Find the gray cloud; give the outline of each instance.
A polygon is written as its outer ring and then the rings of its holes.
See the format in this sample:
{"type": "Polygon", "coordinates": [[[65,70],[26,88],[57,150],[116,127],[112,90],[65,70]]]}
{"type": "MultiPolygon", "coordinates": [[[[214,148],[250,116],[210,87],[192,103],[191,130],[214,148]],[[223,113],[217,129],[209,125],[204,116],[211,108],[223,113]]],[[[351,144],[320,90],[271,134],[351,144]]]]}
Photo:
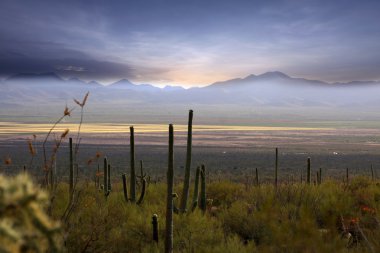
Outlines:
{"type": "Polygon", "coordinates": [[[177,1],[173,0],[159,1],[117,1],[107,2],[98,0],[86,1],[55,1],[39,0],[33,1],[3,0],[0,10],[0,76],[21,72],[37,72],[54,71],[65,76],[74,76],[87,79],[106,80],[121,78],[128,78],[140,81],[161,82],[169,80],[174,83],[203,84],[224,79],[272,70],[282,70],[293,75],[332,81],[360,79],[379,79],[380,39],[380,2],[371,0],[303,1],[283,0],[263,1],[241,0],[177,1]]]}

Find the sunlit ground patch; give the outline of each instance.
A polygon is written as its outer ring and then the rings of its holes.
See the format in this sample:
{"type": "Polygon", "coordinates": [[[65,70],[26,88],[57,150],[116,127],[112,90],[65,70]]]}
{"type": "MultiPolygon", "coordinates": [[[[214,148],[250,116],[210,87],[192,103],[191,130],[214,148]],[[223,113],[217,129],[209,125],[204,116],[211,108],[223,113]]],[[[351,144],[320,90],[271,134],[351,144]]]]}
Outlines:
{"type": "MultiPolygon", "coordinates": [[[[310,131],[329,130],[333,130],[333,128],[284,127],[248,126],[230,126],[208,125],[193,125],[193,131],[270,131],[310,131]]],[[[43,133],[47,133],[53,125],[44,123],[26,123],[4,122],[0,122],[0,134],[22,134],[43,133]]],[[[130,124],[119,124],[97,123],[91,123],[82,125],[81,132],[84,133],[124,133],[129,132],[129,128],[130,124]]],[[[166,132],[169,126],[162,124],[136,124],[134,127],[136,132],[145,133],[162,132],[166,132]]],[[[76,131],[78,128],[78,124],[62,123],[55,128],[56,131],[62,131],[66,129],[70,129],[70,131],[76,131]]],[[[175,131],[187,131],[187,125],[175,125],[175,131]]]]}

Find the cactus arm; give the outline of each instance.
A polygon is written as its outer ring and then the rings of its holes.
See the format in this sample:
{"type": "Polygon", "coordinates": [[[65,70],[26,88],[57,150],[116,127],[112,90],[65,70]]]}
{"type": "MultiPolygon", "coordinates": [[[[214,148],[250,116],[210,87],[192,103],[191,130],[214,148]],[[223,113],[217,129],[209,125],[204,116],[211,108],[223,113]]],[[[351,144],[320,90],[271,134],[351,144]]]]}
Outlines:
{"type": "Polygon", "coordinates": [[[124,174],[122,175],[123,189],[124,197],[126,202],[128,202],[129,201],[128,196],[127,183],[126,174],[124,174]]]}
{"type": "Polygon", "coordinates": [[[142,203],[145,195],[146,189],[146,179],[143,178],[142,181],[142,188],[140,196],[137,202],[138,205],[142,203]]]}

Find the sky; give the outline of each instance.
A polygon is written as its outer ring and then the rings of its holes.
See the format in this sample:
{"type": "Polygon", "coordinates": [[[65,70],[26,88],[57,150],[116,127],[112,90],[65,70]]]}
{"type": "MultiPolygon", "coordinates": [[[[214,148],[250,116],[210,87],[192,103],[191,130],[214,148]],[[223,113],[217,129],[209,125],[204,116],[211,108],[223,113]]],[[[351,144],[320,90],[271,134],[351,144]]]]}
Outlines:
{"type": "Polygon", "coordinates": [[[380,0],[343,0],[339,1],[283,0],[264,1],[248,0],[172,0],[168,1],[158,0],[113,1],[99,0],[50,0],[42,1],[0,0],[0,79],[18,73],[31,73],[54,72],[64,77],[77,77],[87,81],[94,80],[107,84],[125,77],[136,83],[182,85],[186,87],[206,85],[218,81],[272,71],[281,71],[291,76],[328,81],[380,80],[380,0]]]}

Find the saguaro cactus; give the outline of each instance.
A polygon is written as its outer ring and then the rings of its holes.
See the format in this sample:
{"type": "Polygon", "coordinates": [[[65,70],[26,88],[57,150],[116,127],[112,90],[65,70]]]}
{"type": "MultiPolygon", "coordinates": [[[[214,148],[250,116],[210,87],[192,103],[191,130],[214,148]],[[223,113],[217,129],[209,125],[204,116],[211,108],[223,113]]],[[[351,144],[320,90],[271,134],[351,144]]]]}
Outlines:
{"type": "Polygon", "coordinates": [[[190,110],[189,113],[188,124],[187,145],[186,165],[185,168],[185,176],[183,189],[180,207],[180,211],[182,212],[186,212],[187,206],[187,202],[189,194],[190,176],[191,163],[192,151],[192,126],[193,114],[193,110],[190,110]]]}
{"type": "Polygon", "coordinates": [[[322,168],[320,168],[319,171],[319,184],[323,183],[322,182],[322,168]]]}
{"type": "Polygon", "coordinates": [[[307,160],[307,183],[310,184],[311,182],[311,161],[310,156],[307,160]]]}
{"type": "Polygon", "coordinates": [[[130,128],[130,165],[131,169],[130,174],[130,191],[131,199],[130,197],[131,202],[135,202],[136,200],[136,182],[135,163],[135,155],[134,136],[134,128],[132,125],[130,128]]]}
{"type": "Polygon", "coordinates": [[[168,159],[167,182],[167,208],[166,212],[165,245],[165,253],[172,253],[173,251],[173,188],[174,182],[173,184],[174,174],[174,158],[173,147],[174,141],[173,126],[171,123],[169,126],[169,148],[168,159]]]}
{"type": "Polygon", "coordinates": [[[275,186],[277,190],[278,182],[278,148],[276,148],[275,151],[275,186]]]}
{"type": "Polygon", "coordinates": [[[70,158],[69,167],[69,189],[70,199],[72,198],[74,186],[74,170],[73,153],[73,146],[72,139],[70,136],[69,141],[69,160],[70,158]]]}
{"type": "Polygon", "coordinates": [[[108,192],[110,192],[112,188],[111,183],[111,166],[112,165],[108,164],[107,171],[107,186],[108,192]]]}
{"type": "Polygon", "coordinates": [[[201,185],[200,202],[200,208],[204,213],[206,210],[206,172],[205,167],[203,164],[201,167],[200,177],[201,175],[201,185]]]}
{"type": "Polygon", "coordinates": [[[157,244],[159,239],[158,236],[158,215],[156,214],[155,213],[152,217],[152,230],[153,242],[154,240],[157,244]]]}
{"type": "Polygon", "coordinates": [[[346,182],[348,185],[349,181],[349,170],[350,169],[346,168],[346,182]]]}
{"type": "Polygon", "coordinates": [[[255,183],[257,187],[259,185],[259,181],[258,168],[255,168],[255,183]]]}
{"type": "Polygon", "coordinates": [[[107,157],[104,157],[104,161],[103,174],[104,181],[103,186],[104,194],[108,195],[108,162],[107,157]]]}
{"type": "Polygon", "coordinates": [[[199,186],[200,169],[199,165],[196,170],[196,173],[194,185],[194,190],[192,204],[192,211],[196,208],[198,204],[199,186]]]}
{"type": "Polygon", "coordinates": [[[315,184],[317,185],[321,184],[319,182],[319,171],[317,171],[316,174],[316,179],[315,184]]]}

